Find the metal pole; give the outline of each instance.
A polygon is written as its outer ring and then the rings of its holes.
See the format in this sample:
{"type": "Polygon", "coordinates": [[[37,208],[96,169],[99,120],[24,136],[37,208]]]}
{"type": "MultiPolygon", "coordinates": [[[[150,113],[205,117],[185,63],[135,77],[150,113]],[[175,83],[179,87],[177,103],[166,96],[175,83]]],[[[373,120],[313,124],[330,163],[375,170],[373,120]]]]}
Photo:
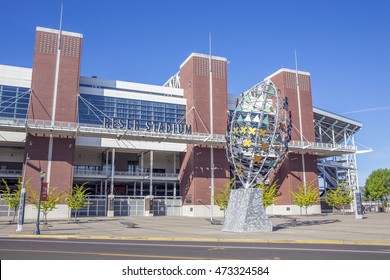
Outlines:
{"type": "MultiPolygon", "coordinates": [[[[173,174],[174,172],[175,178],[177,175],[177,171],[176,173],[177,166],[176,168],[177,164],[176,153],[174,153],[173,158],[174,170],[173,174]]],[[[174,182],[173,185],[173,197],[176,198],[176,182],[174,182]]]]}
{"type": "Polygon", "coordinates": [[[56,114],[56,110],[58,91],[59,72],[61,53],[61,46],[62,26],[63,7],[63,3],[61,6],[60,25],[58,33],[57,44],[56,64],[55,73],[54,86],[54,90],[52,104],[52,115],[51,113],[52,125],[54,126],[56,114]]]}
{"type": "MultiPolygon", "coordinates": [[[[361,195],[359,186],[358,175],[358,169],[356,157],[356,153],[353,154],[353,155],[355,171],[355,182],[356,184],[354,192],[355,215],[355,219],[363,219],[363,215],[361,199],[361,195]]],[[[354,135],[352,135],[352,145],[355,146],[355,142],[354,135]]]]}
{"type": "Polygon", "coordinates": [[[173,173],[176,175],[177,172],[176,171],[177,167],[175,166],[177,165],[176,160],[176,153],[174,153],[173,156],[173,173]]]}
{"type": "MultiPolygon", "coordinates": [[[[297,54],[295,50],[296,73],[296,78],[297,90],[298,108],[299,123],[300,127],[299,126],[300,134],[300,140],[302,144],[303,142],[303,133],[302,128],[303,130],[302,123],[301,106],[300,97],[299,78],[298,73],[298,69],[297,54]]],[[[302,161],[303,180],[304,185],[306,186],[306,178],[305,161],[303,151],[301,155],[302,161]]]]}
{"type": "Polygon", "coordinates": [[[25,206],[26,189],[25,188],[25,177],[27,165],[27,161],[29,160],[28,154],[27,152],[26,157],[24,164],[24,167],[22,179],[22,183],[21,181],[22,186],[21,190],[19,206],[18,217],[18,223],[17,227],[16,232],[18,232],[22,231],[23,227],[24,220],[25,206]]]}
{"type": "MultiPolygon", "coordinates": [[[[56,62],[55,66],[55,70],[54,87],[52,104],[51,119],[51,124],[54,128],[56,116],[56,109],[58,93],[59,72],[60,68],[61,48],[62,25],[63,7],[63,2],[61,6],[60,24],[58,33],[57,44],[56,62]]],[[[50,187],[51,175],[52,167],[53,145],[53,140],[54,142],[53,136],[51,133],[49,136],[48,156],[47,173],[47,177],[48,187],[50,187]]]]}
{"type": "Polygon", "coordinates": [[[154,158],[154,154],[152,149],[150,152],[150,181],[149,192],[149,196],[152,196],[153,194],[153,170],[154,158]]]}
{"type": "Polygon", "coordinates": [[[144,154],[142,151],[141,156],[141,174],[142,178],[140,184],[140,195],[143,196],[144,190],[143,186],[144,176],[144,154]]]}
{"type": "Polygon", "coordinates": [[[113,196],[114,194],[114,184],[115,168],[115,148],[112,148],[112,153],[111,157],[112,155],[111,164],[111,176],[110,191],[110,195],[113,196]]]}
{"type": "Polygon", "coordinates": [[[111,161],[111,175],[110,192],[108,196],[108,207],[107,216],[109,217],[113,217],[114,215],[114,193],[115,167],[115,148],[112,148],[111,161]]]}
{"type": "Polygon", "coordinates": [[[41,204],[42,190],[43,182],[45,174],[45,172],[41,171],[40,174],[40,189],[38,202],[37,213],[37,218],[35,228],[33,234],[36,235],[40,235],[39,222],[40,224],[40,210],[41,204]]]}
{"type": "Polygon", "coordinates": [[[108,164],[109,160],[108,159],[109,155],[109,151],[107,150],[106,149],[106,154],[105,169],[105,177],[106,175],[105,182],[105,193],[103,194],[108,195],[108,186],[107,188],[108,182],[108,173],[109,175],[108,164]]]}
{"type": "MultiPolygon", "coordinates": [[[[211,45],[211,33],[209,33],[209,80],[210,108],[210,135],[213,135],[213,97],[212,88],[213,90],[212,81],[212,66],[211,45]]],[[[210,202],[210,221],[212,224],[213,220],[214,196],[214,152],[212,144],[210,147],[210,170],[211,184],[210,189],[211,187],[210,202]]]]}

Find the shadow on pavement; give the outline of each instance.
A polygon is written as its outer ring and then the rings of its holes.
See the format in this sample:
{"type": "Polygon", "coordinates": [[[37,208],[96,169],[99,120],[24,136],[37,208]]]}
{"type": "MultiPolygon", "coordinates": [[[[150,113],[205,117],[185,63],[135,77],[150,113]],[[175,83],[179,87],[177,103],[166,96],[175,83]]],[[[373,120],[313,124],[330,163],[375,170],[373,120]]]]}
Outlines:
{"type": "Polygon", "coordinates": [[[341,220],[335,219],[329,219],[327,220],[323,220],[319,221],[315,220],[311,221],[293,221],[286,223],[279,224],[273,227],[273,231],[276,231],[292,227],[297,227],[308,226],[319,225],[336,223],[341,222],[341,220]]]}

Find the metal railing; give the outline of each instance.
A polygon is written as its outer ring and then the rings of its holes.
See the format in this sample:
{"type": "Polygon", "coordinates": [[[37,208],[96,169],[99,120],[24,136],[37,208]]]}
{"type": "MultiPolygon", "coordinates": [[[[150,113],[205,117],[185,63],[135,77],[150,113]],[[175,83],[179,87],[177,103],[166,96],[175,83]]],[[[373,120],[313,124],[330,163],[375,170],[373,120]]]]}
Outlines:
{"type": "Polygon", "coordinates": [[[306,149],[319,150],[335,151],[337,150],[349,152],[354,152],[358,151],[356,146],[348,145],[337,144],[325,143],[316,142],[298,141],[294,140],[289,142],[289,148],[290,150],[296,148],[304,150],[306,149]]]}
{"type": "MultiPolygon", "coordinates": [[[[119,195],[114,197],[114,216],[145,216],[145,196],[133,196],[119,195]]],[[[153,215],[158,216],[182,216],[182,196],[153,196],[153,215]]],[[[79,210],[77,216],[107,216],[107,196],[103,195],[95,195],[93,196],[88,196],[86,200],[89,204],[85,207],[79,210]]],[[[71,210],[71,216],[74,217],[75,211],[71,210]]],[[[11,211],[10,215],[14,213],[11,211]]]]}
{"type": "MultiPolygon", "coordinates": [[[[79,210],[77,214],[79,216],[106,216],[107,214],[107,196],[103,195],[91,195],[86,198],[86,200],[89,204],[85,207],[79,210]]],[[[71,216],[74,217],[75,213],[74,209],[71,212],[71,216]]]]}
{"type": "MultiPolygon", "coordinates": [[[[152,141],[157,142],[165,142],[189,144],[203,144],[224,145],[226,141],[225,135],[221,134],[193,133],[191,134],[175,134],[171,133],[137,130],[127,130],[110,128],[106,128],[101,125],[85,124],[81,124],[69,122],[62,122],[46,120],[16,119],[0,118],[0,130],[7,131],[46,133],[52,134],[89,137],[106,138],[125,140],[152,141]]],[[[333,151],[352,153],[357,151],[357,146],[348,145],[325,143],[316,142],[298,141],[293,140],[289,144],[289,150],[302,150],[333,151]]]]}
{"type": "Polygon", "coordinates": [[[182,197],[180,196],[170,197],[160,196],[157,196],[153,197],[153,215],[156,216],[181,216],[182,214],[182,197]]]}
{"type": "Polygon", "coordinates": [[[90,137],[107,138],[129,140],[150,141],[179,143],[190,144],[206,144],[223,145],[225,142],[225,135],[216,134],[212,135],[204,133],[180,134],[138,130],[127,130],[111,128],[106,128],[101,125],[86,124],[82,124],[70,122],[64,122],[45,120],[18,119],[0,118],[0,130],[7,131],[22,132],[55,134],[62,135],[90,137]]]}
{"type": "Polygon", "coordinates": [[[10,217],[14,215],[14,211],[6,203],[3,198],[3,195],[0,195],[0,216],[5,217],[10,217]]]}
{"type": "MultiPolygon", "coordinates": [[[[115,171],[115,173],[113,174],[120,176],[136,176],[149,177],[150,175],[150,173],[146,172],[142,172],[124,171],[115,171]]],[[[153,173],[153,177],[177,177],[178,175],[179,174],[171,173],[153,173]]],[[[110,172],[109,175],[111,174],[110,172]]]]}
{"type": "MultiPolygon", "coordinates": [[[[111,171],[99,170],[82,170],[75,168],[74,169],[74,176],[77,177],[82,177],[97,176],[110,178],[111,176],[111,171]]],[[[133,178],[142,179],[146,179],[150,178],[150,173],[146,172],[121,171],[115,171],[114,174],[115,177],[128,177],[129,179],[133,178]]],[[[179,178],[179,174],[175,173],[153,173],[153,177],[157,179],[161,179],[164,178],[172,180],[178,180],[179,178]]]]}
{"type": "Polygon", "coordinates": [[[115,196],[114,199],[114,216],[143,216],[145,212],[145,197],[143,196],[115,196]]]}
{"type": "Polygon", "coordinates": [[[75,175],[80,176],[84,175],[87,176],[106,176],[107,174],[107,172],[106,171],[98,170],[82,170],[74,169],[74,177],[75,175]]]}
{"type": "Polygon", "coordinates": [[[4,169],[0,169],[0,177],[17,177],[22,175],[22,170],[18,170],[4,169]]]}

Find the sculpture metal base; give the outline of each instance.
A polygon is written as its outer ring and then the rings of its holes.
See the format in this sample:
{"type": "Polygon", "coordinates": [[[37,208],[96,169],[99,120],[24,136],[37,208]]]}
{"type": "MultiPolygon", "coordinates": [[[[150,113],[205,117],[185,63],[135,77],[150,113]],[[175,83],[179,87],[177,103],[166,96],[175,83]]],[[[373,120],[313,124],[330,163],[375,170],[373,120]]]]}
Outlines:
{"type": "Polygon", "coordinates": [[[240,189],[232,190],[230,196],[225,218],[224,225],[222,230],[229,232],[272,232],[272,224],[266,215],[262,200],[262,190],[257,188],[250,188],[244,189],[240,189]]]}

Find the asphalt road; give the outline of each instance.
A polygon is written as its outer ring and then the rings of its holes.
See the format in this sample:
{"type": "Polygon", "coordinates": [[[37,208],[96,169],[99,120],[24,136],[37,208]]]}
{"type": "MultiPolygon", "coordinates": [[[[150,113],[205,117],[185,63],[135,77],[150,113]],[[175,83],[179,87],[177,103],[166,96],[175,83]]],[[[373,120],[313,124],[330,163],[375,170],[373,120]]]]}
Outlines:
{"type": "Polygon", "coordinates": [[[213,259],[222,260],[229,259],[252,260],[369,260],[390,260],[390,246],[353,245],[296,244],[270,243],[234,243],[208,242],[148,241],[144,240],[136,241],[77,239],[34,239],[0,238],[0,260],[130,260],[202,260],[213,259]]]}

